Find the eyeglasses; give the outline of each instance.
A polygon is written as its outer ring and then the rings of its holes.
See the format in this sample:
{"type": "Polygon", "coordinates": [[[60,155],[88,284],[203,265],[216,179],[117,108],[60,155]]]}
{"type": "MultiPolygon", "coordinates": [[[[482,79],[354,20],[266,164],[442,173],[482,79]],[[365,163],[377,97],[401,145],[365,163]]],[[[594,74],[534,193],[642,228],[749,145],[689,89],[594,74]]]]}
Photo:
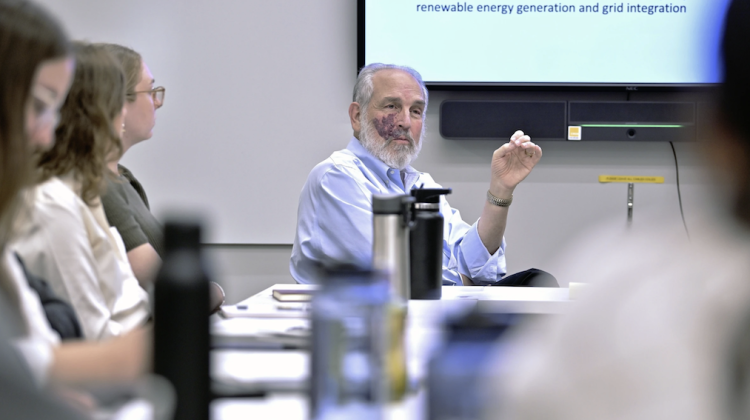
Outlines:
{"type": "Polygon", "coordinates": [[[32,91],[32,106],[36,119],[35,123],[37,128],[47,127],[48,126],[56,127],[60,118],[59,105],[49,92],[37,86],[32,91]]]}
{"type": "Polygon", "coordinates": [[[165,96],[165,87],[157,87],[150,90],[142,91],[136,91],[127,95],[130,96],[134,96],[139,93],[149,93],[154,101],[156,108],[160,108],[163,105],[165,96]]]}

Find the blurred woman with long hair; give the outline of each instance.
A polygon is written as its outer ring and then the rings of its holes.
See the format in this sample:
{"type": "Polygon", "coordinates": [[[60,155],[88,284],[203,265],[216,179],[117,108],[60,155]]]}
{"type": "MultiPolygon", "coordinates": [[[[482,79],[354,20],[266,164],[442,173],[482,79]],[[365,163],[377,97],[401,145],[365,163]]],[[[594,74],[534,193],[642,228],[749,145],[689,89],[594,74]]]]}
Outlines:
{"type": "Polygon", "coordinates": [[[121,69],[115,58],[101,47],[83,43],[75,45],[76,68],[69,94],[60,111],[60,121],[55,132],[55,143],[39,158],[40,182],[32,192],[33,211],[23,221],[19,239],[14,246],[30,272],[47,280],[55,291],[74,306],[86,339],[98,339],[116,336],[143,324],[149,318],[148,295],[140,286],[131,269],[119,233],[109,226],[101,204],[100,196],[105,185],[105,177],[110,176],[106,164],[109,156],[121,154],[122,148],[120,137],[123,121],[123,106],[125,99],[125,80],[121,69]]]}
{"type": "MultiPolygon", "coordinates": [[[[29,287],[18,260],[11,250],[11,242],[19,238],[20,230],[14,229],[19,217],[28,215],[17,211],[25,205],[23,189],[31,186],[37,173],[33,166],[35,152],[49,148],[54,140],[53,132],[58,120],[58,111],[66,98],[76,64],[69,41],[57,22],[43,10],[28,1],[18,0],[0,0],[0,115],[0,228],[0,319],[12,342],[39,383],[71,384],[131,380],[137,377],[147,369],[149,350],[149,330],[140,328],[116,338],[102,342],[61,342],[47,321],[38,296],[29,287]]],[[[7,407],[3,404],[3,413],[8,414],[7,407]]]]}

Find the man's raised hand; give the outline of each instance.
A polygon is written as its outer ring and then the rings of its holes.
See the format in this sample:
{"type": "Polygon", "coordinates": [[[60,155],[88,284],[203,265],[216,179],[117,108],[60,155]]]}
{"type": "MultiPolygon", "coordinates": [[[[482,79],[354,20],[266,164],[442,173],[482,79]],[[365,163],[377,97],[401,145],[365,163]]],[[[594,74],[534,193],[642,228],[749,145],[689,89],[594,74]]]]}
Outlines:
{"type": "Polygon", "coordinates": [[[539,161],[542,155],[542,151],[540,147],[532,142],[530,137],[519,130],[512,135],[509,142],[504,144],[493,153],[491,173],[492,171],[492,177],[490,185],[490,192],[500,198],[509,198],[516,186],[525,179],[534,167],[539,161]]]}

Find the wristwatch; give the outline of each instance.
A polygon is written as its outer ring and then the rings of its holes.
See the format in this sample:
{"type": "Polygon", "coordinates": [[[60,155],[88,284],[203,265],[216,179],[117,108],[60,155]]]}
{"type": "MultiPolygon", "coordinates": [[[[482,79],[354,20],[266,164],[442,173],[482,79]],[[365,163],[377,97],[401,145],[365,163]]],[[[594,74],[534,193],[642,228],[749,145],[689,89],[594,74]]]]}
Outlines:
{"type": "Polygon", "coordinates": [[[506,199],[495,197],[488,189],[487,194],[487,201],[491,204],[501,207],[509,207],[512,202],[513,198],[512,194],[509,199],[506,199]]]}

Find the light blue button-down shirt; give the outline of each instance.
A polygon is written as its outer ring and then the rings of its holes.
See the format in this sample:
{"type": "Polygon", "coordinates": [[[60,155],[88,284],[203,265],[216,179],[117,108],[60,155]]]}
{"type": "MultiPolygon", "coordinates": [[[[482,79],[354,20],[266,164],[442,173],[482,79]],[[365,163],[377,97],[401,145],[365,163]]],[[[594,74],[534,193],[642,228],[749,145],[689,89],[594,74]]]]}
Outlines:
{"type": "MultiPolygon", "coordinates": [[[[419,172],[410,166],[405,169],[403,181],[399,170],[391,168],[368,152],[356,138],[352,138],[346,149],[334,152],[331,156],[313,168],[302,190],[299,201],[297,229],[290,262],[291,275],[300,283],[310,283],[314,281],[313,265],[353,264],[362,267],[370,267],[372,262],[373,223],[372,194],[405,194],[413,188],[442,188],[426,173],[419,172]]],[[[505,244],[504,238],[498,251],[491,255],[484,246],[477,232],[477,224],[469,225],[461,219],[459,211],[450,207],[446,199],[441,197],[440,211],[444,218],[443,264],[443,284],[461,284],[459,273],[466,275],[476,284],[490,284],[496,282],[506,273],[505,244]]]]}

